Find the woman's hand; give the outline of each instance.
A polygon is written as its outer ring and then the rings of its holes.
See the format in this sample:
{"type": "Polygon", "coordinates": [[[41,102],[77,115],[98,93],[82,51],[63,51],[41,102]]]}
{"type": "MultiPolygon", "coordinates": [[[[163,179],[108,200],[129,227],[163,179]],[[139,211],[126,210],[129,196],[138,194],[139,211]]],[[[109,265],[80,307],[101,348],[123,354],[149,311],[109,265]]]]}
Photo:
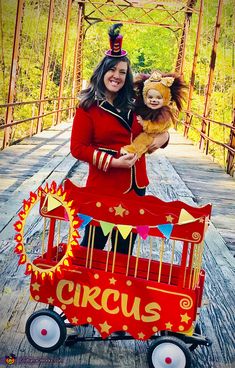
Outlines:
{"type": "Polygon", "coordinates": [[[152,153],[159,148],[160,148],[165,144],[168,142],[169,138],[169,133],[167,132],[162,132],[164,133],[157,134],[157,135],[154,139],[153,143],[148,147],[148,153],[152,153]]]}
{"type": "Polygon", "coordinates": [[[110,167],[115,168],[124,168],[128,169],[132,167],[134,165],[138,158],[137,154],[132,154],[128,153],[128,154],[123,155],[118,158],[119,159],[113,158],[111,162],[110,167]]]}

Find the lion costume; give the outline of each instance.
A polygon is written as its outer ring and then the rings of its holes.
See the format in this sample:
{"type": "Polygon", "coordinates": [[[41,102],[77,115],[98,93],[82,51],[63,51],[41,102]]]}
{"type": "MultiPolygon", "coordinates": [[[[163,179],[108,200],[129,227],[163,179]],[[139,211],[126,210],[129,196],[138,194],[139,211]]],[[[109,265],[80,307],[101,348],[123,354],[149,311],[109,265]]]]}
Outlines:
{"type": "Polygon", "coordinates": [[[171,102],[175,102],[176,105],[179,112],[182,108],[182,104],[185,99],[186,89],[186,85],[183,80],[183,78],[175,73],[167,73],[163,74],[157,71],[155,71],[150,75],[141,74],[136,77],[134,84],[136,94],[135,109],[136,114],[142,118],[143,132],[135,138],[133,142],[129,145],[124,146],[121,150],[122,153],[136,153],[139,157],[148,151],[148,147],[152,144],[156,135],[168,131],[174,119],[174,108],[171,102]],[[146,99],[148,91],[152,89],[158,91],[161,95],[163,99],[163,106],[158,109],[154,110],[146,106],[146,99]]]}

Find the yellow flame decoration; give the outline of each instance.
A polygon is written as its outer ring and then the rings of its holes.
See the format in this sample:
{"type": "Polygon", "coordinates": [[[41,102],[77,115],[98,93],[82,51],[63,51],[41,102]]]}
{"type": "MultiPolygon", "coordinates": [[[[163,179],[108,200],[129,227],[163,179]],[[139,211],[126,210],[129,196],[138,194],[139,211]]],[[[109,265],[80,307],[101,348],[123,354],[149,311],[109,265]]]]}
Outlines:
{"type": "Polygon", "coordinates": [[[78,245],[72,234],[77,234],[79,235],[75,227],[78,223],[78,221],[74,219],[75,209],[71,208],[73,201],[68,202],[65,200],[66,196],[66,192],[63,192],[61,188],[56,192],[54,188],[49,189],[47,183],[46,186],[43,188],[38,189],[36,196],[30,196],[29,202],[24,203],[25,217],[23,220],[20,220],[22,225],[18,231],[17,229],[17,234],[16,238],[18,242],[22,242],[17,246],[16,244],[17,249],[22,251],[20,255],[22,257],[21,262],[26,262],[28,270],[32,270],[37,278],[41,273],[41,278],[44,280],[47,274],[52,280],[54,271],[62,272],[60,266],[64,266],[68,267],[69,263],[68,258],[73,257],[72,246],[78,245]],[[54,266],[46,269],[38,266],[34,265],[28,257],[24,243],[24,229],[26,222],[28,216],[33,207],[39,202],[42,195],[42,192],[46,193],[50,193],[53,197],[61,202],[66,211],[68,215],[70,227],[70,234],[66,251],[64,255],[60,261],[54,266]]]}

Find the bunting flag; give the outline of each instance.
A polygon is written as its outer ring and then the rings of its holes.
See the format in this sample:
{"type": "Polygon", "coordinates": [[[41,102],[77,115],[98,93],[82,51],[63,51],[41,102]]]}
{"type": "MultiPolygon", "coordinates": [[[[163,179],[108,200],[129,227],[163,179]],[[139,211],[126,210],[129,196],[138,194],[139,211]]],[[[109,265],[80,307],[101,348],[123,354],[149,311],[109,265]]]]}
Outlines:
{"type": "Polygon", "coordinates": [[[178,225],[179,225],[189,222],[194,222],[192,221],[196,220],[191,214],[184,209],[182,209],[180,213],[178,221],[178,225]]]}
{"type": "Polygon", "coordinates": [[[61,202],[56,199],[50,195],[48,195],[47,210],[47,212],[49,212],[55,209],[56,208],[60,207],[62,205],[61,202]]]}
{"type": "Polygon", "coordinates": [[[129,225],[117,225],[117,227],[123,238],[124,239],[126,239],[129,234],[131,231],[133,227],[129,225]]]}
{"type": "Polygon", "coordinates": [[[173,228],[173,224],[168,224],[169,223],[165,224],[162,224],[157,226],[157,227],[164,236],[168,239],[170,238],[173,228]]]}
{"type": "Polygon", "coordinates": [[[69,220],[68,214],[65,208],[64,211],[64,220],[68,222],[69,220]]]}
{"type": "Polygon", "coordinates": [[[136,227],[137,231],[138,234],[145,240],[148,236],[149,231],[149,227],[148,225],[144,225],[142,226],[138,226],[136,227]]]}
{"type": "MultiPolygon", "coordinates": [[[[169,239],[175,225],[181,225],[193,222],[199,219],[194,217],[184,209],[182,209],[179,216],[178,222],[173,224],[169,223],[156,225],[156,229],[157,227],[162,234],[163,234],[165,238],[169,239]]],[[[130,225],[116,224],[104,221],[96,220],[100,222],[100,226],[103,232],[104,236],[108,235],[113,229],[116,226],[124,239],[126,239],[134,227],[130,225]]],[[[141,237],[144,241],[148,236],[150,227],[147,225],[139,225],[135,227],[137,232],[141,237]]],[[[79,218],[82,220],[81,228],[83,228],[93,220],[93,217],[84,214],[78,213],[79,218]]],[[[61,205],[61,203],[53,198],[52,204],[57,205],[61,205]]],[[[65,211],[65,220],[68,221],[68,215],[65,211]]]]}
{"type": "Polygon", "coordinates": [[[82,214],[78,213],[79,218],[83,221],[80,227],[83,228],[88,224],[90,223],[93,218],[87,215],[82,214]]]}
{"type": "Polygon", "coordinates": [[[100,225],[104,235],[106,236],[107,235],[110,233],[115,225],[112,223],[107,222],[103,221],[100,221],[100,225]]]}

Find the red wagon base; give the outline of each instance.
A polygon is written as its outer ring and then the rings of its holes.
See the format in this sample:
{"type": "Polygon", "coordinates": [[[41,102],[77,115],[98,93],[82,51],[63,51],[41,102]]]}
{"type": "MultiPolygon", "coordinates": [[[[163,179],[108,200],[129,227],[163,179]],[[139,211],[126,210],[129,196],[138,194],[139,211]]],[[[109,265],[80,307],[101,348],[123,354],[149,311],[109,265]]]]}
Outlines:
{"type": "Polygon", "coordinates": [[[26,264],[26,274],[31,276],[30,290],[31,296],[35,301],[49,305],[48,309],[39,310],[29,317],[26,324],[26,335],[31,345],[42,352],[51,352],[64,345],[71,345],[79,342],[109,340],[152,340],[148,352],[148,360],[150,368],[189,368],[191,364],[190,352],[199,345],[210,346],[210,340],[203,336],[196,321],[202,301],[205,273],[201,267],[202,261],[204,237],[211,211],[211,205],[196,208],[179,201],[168,203],[152,196],[138,197],[130,194],[117,197],[94,193],[86,188],[78,188],[68,181],[64,185],[57,188],[55,183],[38,189],[38,193],[30,193],[30,197],[23,205],[23,209],[19,214],[20,220],[15,223],[16,234],[15,239],[17,243],[15,250],[20,256],[19,264],[26,264]],[[37,204],[44,222],[42,238],[42,251],[32,244],[24,244],[26,219],[30,212],[37,204]],[[67,331],[75,326],[81,326],[89,323],[99,332],[97,336],[70,335],[67,331]],[[90,227],[87,247],[79,246],[79,232],[82,225],[90,227]],[[107,239],[106,249],[101,250],[96,238],[97,227],[102,230],[107,239]],[[118,238],[128,239],[124,254],[118,253],[118,238]],[[64,223],[69,236],[67,242],[61,242],[60,229],[64,223]],[[134,254],[132,254],[132,235],[136,237],[134,254]],[[122,334],[114,334],[118,330],[123,330],[122,334]],[[36,255],[35,259],[30,258],[32,253],[36,255]]]}
{"type": "MultiPolygon", "coordinates": [[[[49,306],[49,308],[40,310],[32,314],[29,318],[26,324],[26,335],[31,345],[40,351],[47,352],[51,352],[58,349],[61,345],[71,346],[79,342],[98,341],[104,341],[104,339],[100,336],[80,336],[77,334],[67,334],[67,330],[75,326],[65,322],[66,317],[63,312],[59,314],[53,310],[54,306],[49,306]]],[[[147,357],[150,368],[160,368],[164,367],[177,368],[189,368],[191,364],[191,358],[190,351],[192,351],[199,345],[209,346],[213,343],[208,338],[195,331],[201,332],[198,324],[196,324],[194,335],[190,336],[182,334],[173,333],[169,331],[161,331],[150,337],[151,343],[148,349],[147,357]]],[[[105,340],[106,341],[115,341],[119,340],[124,341],[135,340],[130,334],[110,334],[105,340]]]]}

